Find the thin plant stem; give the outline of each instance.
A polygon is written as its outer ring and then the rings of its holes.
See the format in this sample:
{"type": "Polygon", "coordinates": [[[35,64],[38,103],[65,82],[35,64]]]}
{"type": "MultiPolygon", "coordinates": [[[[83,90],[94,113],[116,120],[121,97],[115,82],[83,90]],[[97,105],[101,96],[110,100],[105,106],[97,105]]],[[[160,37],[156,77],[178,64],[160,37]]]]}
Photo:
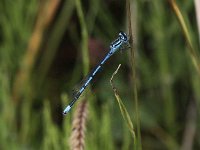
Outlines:
{"type": "Polygon", "coordinates": [[[89,62],[88,47],[88,33],[86,25],[84,16],[81,2],[80,0],[76,0],[76,8],[80,23],[81,28],[82,44],[81,42],[82,52],[83,66],[84,70],[84,74],[85,76],[88,72],[89,68],[89,62]]]}
{"type": "Polygon", "coordinates": [[[194,45],[193,47],[191,36],[190,36],[188,28],[186,24],[183,16],[178,6],[177,5],[175,0],[168,0],[178,20],[183,31],[185,39],[188,45],[189,49],[188,49],[193,63],[199,75],[200,75],[200,63],[199,59],[200,60],[198,55],[194,48],[194,45]]]}
{"type": "Polygon", "coordinates": [[[132,11],[131,7],[131,3],[130,0],[127,0],[126,2],[126,6],[128,21],[128,27],[130,38],[131,54],[130,56],[131,64],[132,78],[134,82],[133,85],[134,100],[135,106],[134,105],[135,111],[136,124],[137,136],[136,135],[137,143],[136,141],[137,146],[136,146],[138,150],[141,150],[142,148],[141,139],[140,126],[140,122],[139,107],[138,100],[137,87],[136,80],[137,82],[136,75],[136,56],[135,58],[136,51],[132,48],[134,48],[133,42],[134,44],[133,37],[133,27],[132,29],[133,23],[131,19],[132,17],[133,12],[132,14],[133,9],[132,11]]]}

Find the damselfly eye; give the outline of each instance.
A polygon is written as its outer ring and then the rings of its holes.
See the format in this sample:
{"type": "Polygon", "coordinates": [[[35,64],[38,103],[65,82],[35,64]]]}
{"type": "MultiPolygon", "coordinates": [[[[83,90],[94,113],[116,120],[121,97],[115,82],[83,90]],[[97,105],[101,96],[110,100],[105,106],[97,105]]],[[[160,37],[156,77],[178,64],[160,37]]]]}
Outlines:
{"type": "Polygon", "coordinates": [[[121,32],[120,31],[119,36],[122,41],[128,41],[128,38],[126,34],[127,33],[121,32]]]}

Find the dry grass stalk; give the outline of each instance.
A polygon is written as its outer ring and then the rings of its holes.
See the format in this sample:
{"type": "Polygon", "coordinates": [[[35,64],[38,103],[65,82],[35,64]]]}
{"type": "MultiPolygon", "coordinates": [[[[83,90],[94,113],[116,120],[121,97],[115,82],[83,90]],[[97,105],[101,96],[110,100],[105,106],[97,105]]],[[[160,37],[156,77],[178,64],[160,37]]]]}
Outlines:
{"type": "Polygon", "coordinates": [[[80,102],[78,106],[74,116],[73,118],[72,131],[69,144],[70,144],[70,149],[73,150],[83,150],[84,148],[84,144],[85,144],[84,140],[85,136],[86,122],[88,114],[87,103],[85,100],[81,102],[80,102]]]}
{"type": "Polygon", "coordinates": [[[195,4],[196,16],[197,23],[199,32],[199,38],[200,36],[200,1],[199,0],[195,0],[195,4]]]}
{"type": "Polygon", "coordinates": [[[183,150],[190,150],[194,149],[194,145],[195,137],[197,133],[196,130],[197,132],[197,108],[196,101],[191,99],[189,103],[187,112],[186,116],[186,120],[184,133],[183,135],[182,144],[180,149],[183,150]]]}
{"type": "Polygon", "coordinates": [[[43,36],[43,32],[44,33],[46,28],[50,25],[53,20],[55,15],[57,11],[57,9],[60,3],[60,0],[50,0],[52,1],[43,2],[40,7],[39,13],[38,13],[34,29],[29,41],[28,46],[23,58],[22,59],[22,64],[19,69],[14,82],[13,89],[13,99],[16,103],[21,98],[22,90],[23,92],[23,87],[26,87],[26,82],[28,82],[29,78],[32,68],[34,65],[35,61],[40,49],[39,49],[41,45],[43,36]]]}

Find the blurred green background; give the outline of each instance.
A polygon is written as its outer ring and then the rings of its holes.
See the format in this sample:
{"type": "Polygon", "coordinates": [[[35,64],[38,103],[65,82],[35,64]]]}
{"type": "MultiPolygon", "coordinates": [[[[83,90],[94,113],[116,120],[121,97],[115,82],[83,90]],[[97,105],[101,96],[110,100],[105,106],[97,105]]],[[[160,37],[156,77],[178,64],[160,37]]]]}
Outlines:
{"type": "MultiPolygon", "coordinates": [[[[182,149],[180,150],[200,149],[200,121],[199,117],[200,95],[200,75],[194,66],[188,48],[184,34],[169,1],[159,0],[139,0],[131,1],[131,10],[132,18],[127,17],[126,1],[121,0],[117,1],[111,0],[104,1],[96,0],[68,0],[64,1],[58,0],[29,1],[25,0],[0,0],[0,150],[31,149],[69,149],[69,141],[72,130],[72,120],[77,104],[73,108],[71,112],[65,116],[62,115],[63,108],[71,101],[73,91],[85,75],[96,66],[109,50],[109,45],[118,35],[120,31],[128,32],[128,22],[132,20],[134,46],[136,66],[136,81],[131,72],[131,59],[130,49],[118,52],[108,61],[92,83],[77,103],[79,103],[85,99],[89,105],[88,109],[85,136],[85,149],[90,150],[100,149],[109,150],[126,150],[133,149],[134,143],[126,123],[122,117],[109,80],[119,63],[122,65],[113,81],[125,106],[131,117],[134,127],[136,126],[133,84],[137,84],[138,109],[139,113],[142,148],[146,150],[162,150],[166,149],[173,150],[182,149]]],[[[199,51],[199,35],[197,25],[194,1],[177,0],[177,4],[182,13],[187,26],[193,47],[198,55],[199,51]]]]}

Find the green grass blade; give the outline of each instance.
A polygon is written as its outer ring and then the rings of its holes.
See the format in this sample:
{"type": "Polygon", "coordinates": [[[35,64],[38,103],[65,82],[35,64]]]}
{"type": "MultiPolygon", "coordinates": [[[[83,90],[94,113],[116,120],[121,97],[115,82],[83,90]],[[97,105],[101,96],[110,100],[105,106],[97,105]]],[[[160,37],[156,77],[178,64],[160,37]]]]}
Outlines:
{"type": "Polygon", "coordinates": [[[130,116],[127,110],[126,109],[126,108],[121,99],[115,86],[114,87],[113,79],[114,77],[117,73],[121,65],[122,64],[120,64],[117,69],[113,74],[110,80],[110,83],[114,92],[115,97],[118,103],[121,113],[123,118],[127,124],[132,136],[134,140],[134,145],[136,145],[136,138],[134,129],[133,124],[131,120],[130,116]]]}
{"type": "Polygon", "coordinates": [[[195,67],[199,74],[200,76],[200,66],[199,57],[192,43],[192,38],[190,34],[189,35],[189,30],[187,26],[183,16],[175,0],[168,0],[178,20],[183,31],[185,39],[188,45],[189,49],[188,49],[191,56],[192,61],[195,67]]]}

